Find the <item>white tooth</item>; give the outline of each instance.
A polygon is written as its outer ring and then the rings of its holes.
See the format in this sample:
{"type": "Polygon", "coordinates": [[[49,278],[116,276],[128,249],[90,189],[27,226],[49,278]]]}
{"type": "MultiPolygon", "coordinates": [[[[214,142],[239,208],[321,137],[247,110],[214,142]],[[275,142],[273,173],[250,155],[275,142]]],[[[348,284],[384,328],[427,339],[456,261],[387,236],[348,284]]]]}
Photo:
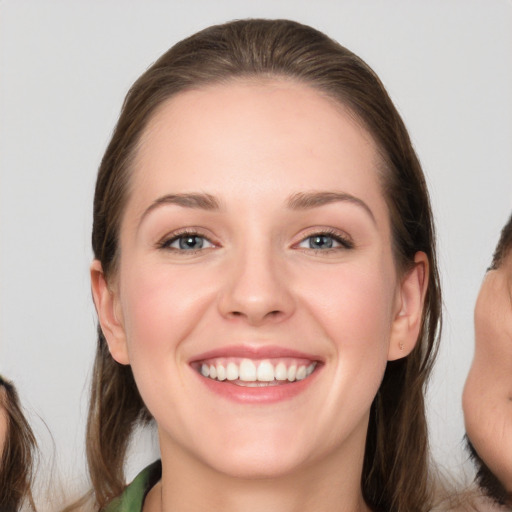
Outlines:
{"type": "Polygon", "coordinates": [[[217,376],[217,371],[215,366],[214,365],[210,365],[209,372],[209,377],[213,379],[215,379],[217,376]]]}
{"type": "Polygon", "coordinates": [[[304,366],[300,366],[297,370],[296,376],[296,380],[303,380],[306,376],[306,367],[304,366]]]}
{"type": "Polygon", "coordinates": [[[226,371],[225,367],[221,364],[217,364],[216,368],[217,372],[217,378],[219,381],[223,381],[226,380],[226,371]]]}
{"type": "Polygon", "coordinates": [[[243,381],[256,381],[257,373],[255,364],[249,359],[243,359],[240,364],[239,373],[239,379],[243,381]]]}
{"type": "Polygon", "coordinates": [[[307,376],[311,375],[311,374],[314,370],[316,366],[316,363],[311,363],[307,368],[306,372],[307,376]]]}
{"type": "Polygon", "coordinates": [[[239,374],[238,367],[235,363],[231,362],[227,364],[226,373],[227,380],[234,381],[232,380],[236,380],[239,378],[239,374]]]}
{"type": "Polygon", "coordinates": [[[201,367],[201,373],[204,377],[208,377],[209,375],[209,366],[205,364],[202,364],[201,367]]]}
{"type": "Polygon", "coordinates": [[[287,380],[287,371],[286,366],[284,363],[280,362],[281,363],[278,363],[275,369],[275,379],[279,381],[282,381],[287,380]]]}
{"type": "Polygon", "coordinates": [[[274,380],[274,368],[272,364],[268,361],[262,361],[259,365],[257,371],[257,381],[270,382],[274,380]]]}
{"type": "Polygon", "coordinates": [[[251,381],[249,382],[240,381],[236,384],[239,386],[244,387],[256,388],[254,387],[267,387],[272,386],[274,385],[268,382],[251,381]]]}
{"type": "Polygon", "coordinates": [[[288,381],[294,381],[296,376],[296,371],[297,369],[296,365],[293,365],[289,367],[287,373],[287,377],[288,381]]]}

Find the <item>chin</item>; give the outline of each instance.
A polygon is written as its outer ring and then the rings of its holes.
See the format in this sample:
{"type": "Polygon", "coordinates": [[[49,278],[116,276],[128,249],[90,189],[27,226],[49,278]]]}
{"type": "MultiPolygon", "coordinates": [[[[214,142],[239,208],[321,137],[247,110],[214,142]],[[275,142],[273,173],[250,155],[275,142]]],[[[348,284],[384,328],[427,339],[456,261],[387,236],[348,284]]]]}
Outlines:
{"type": "Polygon", "coordinates": [[[257,453],[227,453],[224,461],[211,465],[212,469],[227,476],[242,479],[259,479],[263,480],[268,479],[284,478],[298,471],[305,465],[305,461],[298,458],[296,453],[289,457],[281,451],[276,451],[266,454],[261,452],[257,453]]]}

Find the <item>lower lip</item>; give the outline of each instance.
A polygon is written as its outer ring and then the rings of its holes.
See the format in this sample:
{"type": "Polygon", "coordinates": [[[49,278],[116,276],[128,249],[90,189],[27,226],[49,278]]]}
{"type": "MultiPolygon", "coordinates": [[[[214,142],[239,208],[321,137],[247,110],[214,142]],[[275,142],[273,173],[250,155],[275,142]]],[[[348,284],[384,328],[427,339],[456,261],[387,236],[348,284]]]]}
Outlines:
{"type": "Polygon", "coordinates": [[[194,371],[203,384],[211,391],[225,398],[238,403],[253,404],[270,404],[285,401],[293,398],[305,391],[315,380],[320,369],[318,365],[314,372],[309,376],[303,380],[285,383],[271,386],[255,387],[240,386],[232,383],[226,380],[222,381],[214,380],[203,376],[195,370],[194,371]]]}

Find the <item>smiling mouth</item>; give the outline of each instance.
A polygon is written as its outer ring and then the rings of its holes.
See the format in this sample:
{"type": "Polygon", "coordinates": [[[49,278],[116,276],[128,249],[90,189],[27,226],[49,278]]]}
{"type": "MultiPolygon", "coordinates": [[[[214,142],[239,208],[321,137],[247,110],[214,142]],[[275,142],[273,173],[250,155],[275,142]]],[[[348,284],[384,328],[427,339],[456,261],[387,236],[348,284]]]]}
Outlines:
{"type": "Polygon", "coordinates": [[[216,358],[199,362],[195,365],[198,372],[204,377],[219,382],[245,387],[263,387],[283,385],[306,379],[314,372],[317,365],[316,361],[292,358],[269,359],[257,360],[246,358],[216,358]]]}

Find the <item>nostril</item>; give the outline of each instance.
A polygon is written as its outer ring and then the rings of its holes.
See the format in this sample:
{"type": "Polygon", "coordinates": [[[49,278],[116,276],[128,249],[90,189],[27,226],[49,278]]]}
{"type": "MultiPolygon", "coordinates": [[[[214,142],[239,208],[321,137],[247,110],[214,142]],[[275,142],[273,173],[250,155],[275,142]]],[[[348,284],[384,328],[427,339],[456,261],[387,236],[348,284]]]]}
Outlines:
{"type": "MultiPolygon", "coordinates": [[[[274,318],[279,316],[283,313],[282,312],[281,310],[272,310],[262,316],[265,318],[274,318]]],[[[228,314],[232,317],[240,317],[249,316],[244,313],[240,311],[232,311],[228,314]]]]}

